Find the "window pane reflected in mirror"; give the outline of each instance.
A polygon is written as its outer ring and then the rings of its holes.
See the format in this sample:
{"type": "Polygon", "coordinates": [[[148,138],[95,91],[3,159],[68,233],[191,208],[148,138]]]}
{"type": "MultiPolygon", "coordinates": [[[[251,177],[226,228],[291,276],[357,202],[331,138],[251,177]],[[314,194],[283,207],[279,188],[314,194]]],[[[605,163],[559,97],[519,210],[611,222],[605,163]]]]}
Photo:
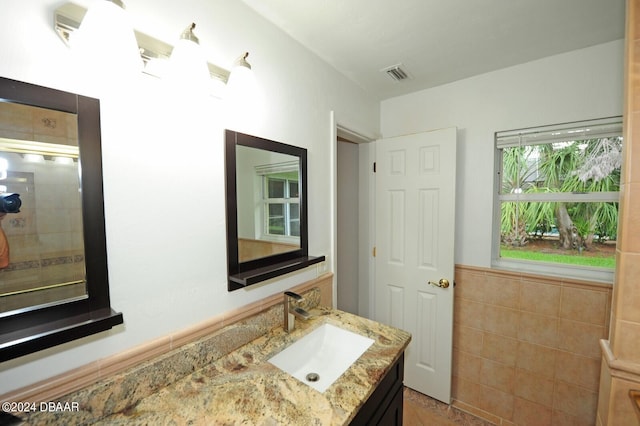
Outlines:
{"type": "Polygon", "coordinates": [[[286,181],[281,179],[269,178],[267,176],[268,188],[267,198],[285,198],[285,185],[286,181]]]}
{"type": "Polygon", "coordinates": [[[290,235],[295,236],[300,236],[300,207],[298,203],[290,203],[290,213],[289,218],[290,226],[291,232],[290,230],[290,235]]]}
{"type": "Polygon", "coordinates": [[[284,204],[269,204],[268,207],[269,214],[268,221],[269,222],[268,233],[272,235],[285,235],[285,225],[284,208],[284,204]]]}
{"type": "Polygon", "coordinates": [[[298,198],[299,196],[299,185],[297,180],[295,181],[289,181],[289,197],[292,198],[298,198]]]}

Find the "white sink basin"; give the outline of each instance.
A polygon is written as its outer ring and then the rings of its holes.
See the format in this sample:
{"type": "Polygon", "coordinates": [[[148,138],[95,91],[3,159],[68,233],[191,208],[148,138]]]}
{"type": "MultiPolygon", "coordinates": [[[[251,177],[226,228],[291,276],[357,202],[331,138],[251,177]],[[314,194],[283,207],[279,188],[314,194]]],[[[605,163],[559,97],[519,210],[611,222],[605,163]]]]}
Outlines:
{"type": "Polygon", "coordinates": [[[374,340],[329,324],[323,324],[268,360],[272,364],[291,375],[302,382],[307,384],[322,393],[337,379],[373,344],[374,340]]]}

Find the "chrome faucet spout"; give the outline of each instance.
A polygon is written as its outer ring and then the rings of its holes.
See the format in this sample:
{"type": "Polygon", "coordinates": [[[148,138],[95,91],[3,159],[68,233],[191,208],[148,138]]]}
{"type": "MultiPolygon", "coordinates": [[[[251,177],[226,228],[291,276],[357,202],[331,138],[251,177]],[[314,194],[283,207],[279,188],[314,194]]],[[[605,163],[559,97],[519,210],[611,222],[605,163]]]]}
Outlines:
{"type": "Polygon", "coordinates": [[[292,312],[294,316],[304,320],[311,318],[311,314],[305,310],[299,307],[294,307],[292,312]]]}
{"type": "Polygon", "coordinates": [[[298,294],[291,291],[285,291],[284,294],[294,300],[299,302],[304,300],[304,297],[298,294]]]}
{"type": "Polygon", "coordinates": [[[289,291],[284,291],[284,329],[287,333],[293,330],[295,326],[295,317],[305,320],[311,318],[311,314],[305,310],[298,306],[294,306],[291,304],[295,301],[296,302],[300,302],[304,300],[302,296],[296,293],[289,291]]]}

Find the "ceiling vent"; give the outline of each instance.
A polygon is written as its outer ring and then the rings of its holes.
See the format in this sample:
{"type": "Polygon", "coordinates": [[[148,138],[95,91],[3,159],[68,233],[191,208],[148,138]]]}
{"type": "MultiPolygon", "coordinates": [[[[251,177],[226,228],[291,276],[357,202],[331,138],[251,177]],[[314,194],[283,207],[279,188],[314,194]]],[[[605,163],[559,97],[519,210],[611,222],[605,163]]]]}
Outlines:
{"type": "Polygon", "coordinates": [[[385,72],[387,75],[395,81],[400,81],[407,80],[412,78],[410,74],[403,68],[403,64],[398,64],[383,69],[381,72],[385,72]]]}

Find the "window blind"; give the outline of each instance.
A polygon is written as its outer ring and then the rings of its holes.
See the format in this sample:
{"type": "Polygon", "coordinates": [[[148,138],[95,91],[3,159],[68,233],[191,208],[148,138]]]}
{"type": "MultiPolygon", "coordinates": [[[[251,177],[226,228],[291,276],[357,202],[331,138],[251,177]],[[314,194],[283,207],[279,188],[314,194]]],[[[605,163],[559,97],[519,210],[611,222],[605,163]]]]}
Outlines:
{"type": "Polygon", "coordinates": [[[508,131],[496,132],[495,136],[496,140],[496,146],[498,149],[511,147],[583,140],[612,137],[618,137],[622,135],[622,116],[617,116],[603,119],[581,121],[561,124],[508,131]]]}
{"type": "Polygon", "coordinates": [[[256,174],[262,176],[271,174],[291,172],[295,172],[299,171],[299,160],[294,160],[292,161],[262,165],[255,166],[256,174]]]}

